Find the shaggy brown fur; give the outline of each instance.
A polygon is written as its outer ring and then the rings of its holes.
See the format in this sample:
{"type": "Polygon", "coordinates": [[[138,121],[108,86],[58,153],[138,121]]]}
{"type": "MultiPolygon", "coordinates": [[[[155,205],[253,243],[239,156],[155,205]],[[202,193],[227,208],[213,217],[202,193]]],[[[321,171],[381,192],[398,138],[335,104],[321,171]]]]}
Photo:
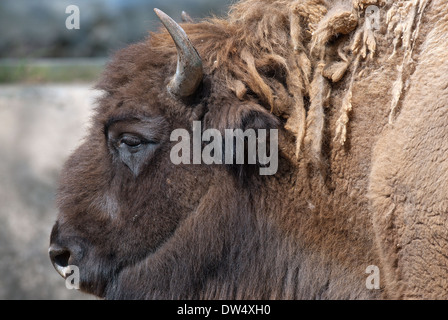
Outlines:
{"type": "Polygon", "coordinates": [[[447,210],[444,147],[447,135],[443,104],[447,102],[445,40],[447,32],[446,9],[441,1],[409,0],[391,1],[369,0],[245,0],[233,6],[227,19],[215,19],[182,25],[204,61],[205,75],[203,84],[191,101],[176,101],[167,94],[166,86],[176,67],[176,48],[166,32],[155,33],[145,42],[134,45],[118,53],[109,65],[98,87],[104,91],[86,141],[68,162],[62,175],[59,199],[61,214],[52,234],[52,243],[83,251],[82,256],[72,252],[72,262],[80,265],[83,290],[106,298],[139,298],[364,299],[396,297],[445,297],[448,286],[444,278],[447,268],[444,250],[444,215],[447,210]],[[280,160],[278,173],[272,177],[262,177],[245,173],[246,168],[231,170],[221,166],[189,165],[174,166],[169,159],[169,133],[176,128],[191,130],[192,120],[201,120],[204,128],[275,128],[280,123],[280,160]],[[111,140],[116,131],[133,130],[139,122],[156,138],[156,145],[147,153],[141,173],[134,177],[119,158],[111,140]],[[375,264],[381,269],[381,290],[367,290],[365,268],[375,264]],[[379,6],[383,23],[380,30],[372,30],[364,11],[370,4],[379,6]],[[413,18],[404,18],[412,10],[413,18]]]}

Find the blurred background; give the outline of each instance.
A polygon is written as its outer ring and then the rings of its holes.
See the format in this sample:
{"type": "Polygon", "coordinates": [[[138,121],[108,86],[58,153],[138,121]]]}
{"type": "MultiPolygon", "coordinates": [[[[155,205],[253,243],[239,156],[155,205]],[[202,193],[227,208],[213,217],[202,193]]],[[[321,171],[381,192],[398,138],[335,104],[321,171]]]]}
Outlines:
{"type": "Polygon", "coordinates": [[[89,299],[93,298],[76,291],[66,289],[64,281],[52,267],[47,254],[50,232],[57,215],[54,201],[59,172],[68,155],[77,147],[85,134],[95,99],[100,93],[92,89],[110,55],[129,44],[143,40],[150,31],[156,31],[160,25],[152,9],[158,7],[179,22],[183,9],[197,20],[211,15],[224,16],[231,0],[4,0],[0,0],[0,299],[89,299]],[[80,29],[67,29],[66,21],[73,12],[66,13],[66,8],[71,5],[79,7],[80,29]]]}

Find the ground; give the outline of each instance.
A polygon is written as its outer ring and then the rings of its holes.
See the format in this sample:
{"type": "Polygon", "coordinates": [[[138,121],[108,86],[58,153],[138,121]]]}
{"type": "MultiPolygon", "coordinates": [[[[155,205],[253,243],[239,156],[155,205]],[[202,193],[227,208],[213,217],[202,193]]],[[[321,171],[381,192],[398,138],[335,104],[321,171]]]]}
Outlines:
{"type": "Polygon", "coordinates": [[[0,85],[0,258],[0,299],[84,299],[89,297],[75,290],[66,289],[64,280],[58,275],[51,265],[48,255],[49,235],[57,214],[54,198],[59,172],[65,160],[81,141],[86,129],[94,98],[100,94],[89,84],[73,84],[69,85],[0,85]]]}

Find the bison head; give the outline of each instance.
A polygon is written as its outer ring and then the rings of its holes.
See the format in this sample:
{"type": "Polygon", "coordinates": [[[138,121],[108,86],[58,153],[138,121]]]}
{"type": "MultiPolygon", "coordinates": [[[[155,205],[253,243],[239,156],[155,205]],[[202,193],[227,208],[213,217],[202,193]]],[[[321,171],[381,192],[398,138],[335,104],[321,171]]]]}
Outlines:
{"type": "Polygon", "coordinates": [[[223,281],[219,275],[230,270],[231,260],[243,253],[233,250],[233,244],[244,240],[254,228],[252,195],[247,185],[261,178],[249,175],[247,166],[188,164],[174,165],[170,159],[170,151],[176,143],[170,140],[172,130],[182,128],[191,133],[193,121],[201,121],[203,128],[230,129],[275,128],[278,120],[253,99],[245,101],[239,99],[227,88],[223,76],[214,71],[211,52],[203,52],[200,36],[195,35],[195,48],[181,27],[162,12],[156,11],[168,31],[154,34],[145,42],[133,45],[119,52],[108,66],[98,86],[105,93],[100,99],[86,139],[67,161],[62,172],[58,198],[60,213],[51,233],[50,257],[55,267],[62,276],[66,276],[67,266],[74,265],[80,269],[80,290],[107,298],[151,298],[200,297],[208,285],[206,280],[223,281]]]}

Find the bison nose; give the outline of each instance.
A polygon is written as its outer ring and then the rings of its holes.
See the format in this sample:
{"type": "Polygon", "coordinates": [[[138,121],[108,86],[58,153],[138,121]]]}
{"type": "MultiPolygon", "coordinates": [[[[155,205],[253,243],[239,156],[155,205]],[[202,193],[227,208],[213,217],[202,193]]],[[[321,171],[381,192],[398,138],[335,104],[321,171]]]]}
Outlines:
{"type": "Polygon", "coordinates": [[[64,278],[66,278],[71,272],[69,265],[69,261],[72,255],[72,253],[66,248],[62,248],[55,245],[51,245],[49,249],[49,253],[50,259],[54,267],[59,274],[64,278]]]}

